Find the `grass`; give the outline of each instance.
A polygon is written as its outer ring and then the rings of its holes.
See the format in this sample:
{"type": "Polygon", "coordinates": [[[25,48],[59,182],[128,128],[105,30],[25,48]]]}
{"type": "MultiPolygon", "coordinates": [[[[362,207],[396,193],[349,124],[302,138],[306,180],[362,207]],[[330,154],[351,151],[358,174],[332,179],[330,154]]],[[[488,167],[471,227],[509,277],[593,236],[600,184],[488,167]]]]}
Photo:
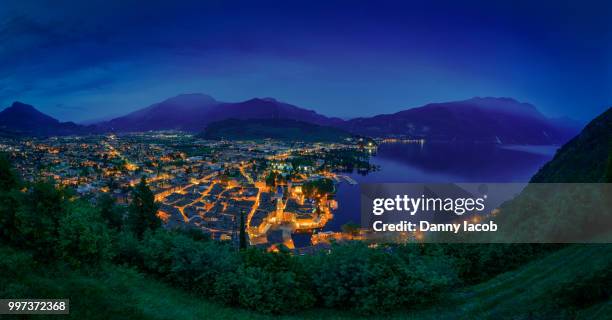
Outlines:
{"type": "MultiPolygon", "coordinates": [[[[210,301],[203,297],[177,289],[125,267],[112,266],[93,273],[75,273],[47,272],[41,267],[33,268],[30,274],[22,279],[11,277],[11,272],[1,274],[0,295],[17,295],[21,297],[56,298],[70,297],[71,301],[71,319],[174,319],[178,320],[199,319],[356,319],[363,318],[347,310],[316,309],[277,317],[255,313],[247,310],[223,306],[210,301]]],[[[612,311],[612,302],[608,301],[589,306],[582,310],[560,309],[550,294],[580,275],[593,274],[609,267],[612,260],[612,245],[573,245],[558,251],[480,284],[458,290],[444,297],[437,304],[415,310],[406,309],[387,315],[380,315],[375,318],[388,319],[486,319],[490,318],[535,319],[561,318],[592,319],[608,319],[612,311]]],[[[32,319],[57,319],[59,316],[31,316],[32,319]]],[[[10,319],[9,315],[0,318],[10,319]]]]}
{"type": "MultiPolygon", "coordinates": [[[[485,318],[507,318],[515,314],[532,315],[551,313],[558,314],[559,311],[551,294],[558,291],[562,287],[570,283],[579,275],[586,275],[601,272],[612,265],[612,245],[575,245],[553,253],[513,271],[502,274],[484,283],[468,288],[464,293],[456,294],[455,300],[461,301],[459,305],[463,313],[485,318]]],[[[579,316],[581,312],[577,311],[575,315],[579,316]]],[[[595,315],[596,311],[590,311],[595,315]]]]}

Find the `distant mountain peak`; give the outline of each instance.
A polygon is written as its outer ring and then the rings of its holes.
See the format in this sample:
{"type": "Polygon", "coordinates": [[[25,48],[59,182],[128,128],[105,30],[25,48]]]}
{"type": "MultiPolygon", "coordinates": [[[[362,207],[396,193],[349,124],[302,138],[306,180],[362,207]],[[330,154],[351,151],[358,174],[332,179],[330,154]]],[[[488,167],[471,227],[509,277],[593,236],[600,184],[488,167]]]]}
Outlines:
{"type": "Polygon", "coordinates": [[[176,96],[167,99],[161,102],[161,104],[168,103],[186,103],[191,104],[195,103],[206,104],[219,103],[211,96],[206,94],[198,93],[188,93],[186,94],[180,94],[176,96]]]}
{"type": "Polygon", "coordinates": [[[4,109],[1,113],[5,115],[5,117],[10,117],[16,120],[19,118],[36,118],[36,119],[48,122],[59,122],[58,120],[41,112],[31,105],[27,104],[18,101],[14,101],[11,106],[4,109]]]}
{"type": "Polygon", "coordinates": [[[16,101],[9,107],[0,112],[0,126],[3,130],[25,135],[45,136],[50,135],[62,135],[80,133],[85,132],[85,128],[77,125],[71,122],[62,123],[52,117],[41,112],[31,105],[16,101]]]}
{"type": "Polygon", "coordinates": [[[35,112],[39,112],[38,110],[31,105],[27,104],[18,101],[14,101],[11,106],[5,109],[7,110],[12,109],[10,110],[15,110],[35,112]]]}
{"type": "Polygon", "coordinates": [[[279,101],[273,98],[267,97],[261,98],[257,97],[255,98],[254,98],[244,101],[244,103],[272,103],[276,104],[280,102],[279,101]]]}
{"type": "Polygon", "coordinates": [[[19,101],[14,101],[11,106],[12,107],[33,107],[30,105],[26,104],[19,101]]]}
{"type": "Polygon", "coordinates": [[[212,97],[202,94],[183,94],[152,105],[146,108],[135,111],[125,116],[116,118],[98,125],[103,129],[121,131],[177,130],[200,131],[206,127],[209,123],[232,118],[237,119],[273,119],[282,118],[293,119],[320,125],[330,125],[337,124],[343,120],[325,117],[311,110],[301,108],[287,103],[281,102],[273,98],[254,98],[239,102],[226,102],[216,101],[212,97]]]}
{"type": "Polygon", "coordinates": [[[499,111],[503,111],[515,113],[522,113],[526,115],[535,116],[543,116],[537,109],[534,105],[525,102],[521,102],[513,98],[507,97],[474,97],[465,101],[470,103],[479,107],[486,108],[495,109],[499,111]]]}
{"type": "Polygon", "coordinates": [[[476,96],[469,99],[466,101],[481,102],[491,102],[493,101],[511,103],[520,103],[519,101],[513,98],[509,97],[490,97],[492,96],[482,97],[476,96]]]}
{"type": "MultiPolygon", "coordinates": [[[[513,98],[505,97],[475,97],[465,100],[436,103],[430,103],[420,108],[448,108],[452,110],[471,109],[476,108],[485,111],[490,111],[518,116],[543,119],[546,118],[535,106],[529,103],[519,101],[513,98]]],[[[407,109],[398,113],[402,114],[412,109],[407,109]]]]}

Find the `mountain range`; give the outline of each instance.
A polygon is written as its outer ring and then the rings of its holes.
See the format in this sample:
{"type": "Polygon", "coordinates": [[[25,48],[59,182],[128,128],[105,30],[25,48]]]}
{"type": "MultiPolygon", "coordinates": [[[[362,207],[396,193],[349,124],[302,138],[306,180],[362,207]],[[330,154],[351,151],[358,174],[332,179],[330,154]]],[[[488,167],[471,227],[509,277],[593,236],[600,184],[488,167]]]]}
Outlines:
{"type": "Polygon", "coordinates": [[[342,119],[326,117],[311,110],[305,109],[270,98],[256,98],[236,103],[220,102],[207,95],[201,94],[184,94],[166,100],[107,122],[97,124],[105,130],[120,131],[178,130],[200,132],[210,123],[228,119],[291,119],[319,125],[335,126],[342,123],[342,119]]]}
{"type": "Polygon", "coordinates": [[[89,133],[96,128],[79,125],[73,122],[62,122],[39,111],[30,105],[19,102],[15,102],[10,106],[0,112],[0,135],[28,135],[39,136],[62,135],[68,135],[85,134],[89,133]]]}
{"type": "Polygon", "coordinates": [[[314,124],[320,127],[333,127],[358,135],[376,137],[399,136],[425,138],[429,140],[487,142],[510,144],[561,144],[579,132],[580,126],[566,119],[554,119],[544,116],[531,104],[519,102],[510,98],[476,98],[460,101],[428,104],[422,107],[412,108],[392,114],[384,114],[347,120],[326,116],[316,112],[270,98],[257,98],[235,103],[218,101],[206,94],[182,94],[114,119],[86,126],[80,125],[70,122],[61,122],[38,111],[34,107],[17,102],[0,113],[0,131],[32,135],[59,135],[110,132],[132,132],[158,130],[179,130],[193,132],[202,132],[210,123],[231,119],[243,120],[256,119],[285,119],[314,124]]]}
{"type": "Polygon", "coordinates": [[[558,144],[566,141],[577,133],[580,126],[572,122],[561,119],[554,119],[548,118],[539,112],[532,104],[522,103],[510,98],[483,98],[477,97],[468,100],[440,103],[433,103],[420,107],[409,109],[392,114],[385,114],[372,117],[351,119],[343,123],[342,127],[351,132],[356,132],[363,135],[377,137],[395,135],[399,136],[422,137],[429,140],[493,142],[507,144],[558,144]]]}

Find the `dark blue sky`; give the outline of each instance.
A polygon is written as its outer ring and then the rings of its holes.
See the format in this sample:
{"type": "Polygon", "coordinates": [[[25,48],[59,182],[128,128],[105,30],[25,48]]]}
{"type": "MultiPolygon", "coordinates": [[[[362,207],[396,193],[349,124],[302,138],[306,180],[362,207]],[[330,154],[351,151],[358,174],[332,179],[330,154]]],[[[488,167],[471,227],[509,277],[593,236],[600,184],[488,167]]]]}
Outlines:
{"type": "Polygon", "coordinates": [[[532,103],[545,113],[554,116],[565,115],[584,121],[593,117],[612,104],[612,28],[610,22],[612,7],[608,1],[235,1],[112,1],[8,1],[0,5],[0,106],[5,107],[15,100],[25,101],[62,120],[85,120],[123,114],[181,93],[203,92],[223,101],[239,101],[254,97],[272,97],[331,116],[350,117],[394,112],[428,103],[470,98],[474,96],[505,96],[532,103]]]}

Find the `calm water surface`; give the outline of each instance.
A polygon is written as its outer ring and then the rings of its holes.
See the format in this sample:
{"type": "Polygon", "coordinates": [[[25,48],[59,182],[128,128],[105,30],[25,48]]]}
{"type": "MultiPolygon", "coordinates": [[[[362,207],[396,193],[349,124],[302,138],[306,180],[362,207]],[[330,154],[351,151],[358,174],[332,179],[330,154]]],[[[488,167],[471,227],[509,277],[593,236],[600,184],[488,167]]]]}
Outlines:
{"type": "MultiPolygon", "coordinates": [[[[396,182],[419,183],[449,183],[472,182],[494,183],[499,182],[528,182],[531,177],[544,164],[552,158],[557,147],[553,146],[503,146],[480,144],[462,144],[436,143],[414,144],[395,143],[380,145],[375,155],[370,162],[381,167],[379,170],[363,175],[357,173],[347,174],[359,183],[383,183],[396,182]]],[[[339,184],[336,196],[339,207],[334,213],[334,219],[328,223],[323,230],[339,231],[342,225],[351,222],[360,223],[359,185],[351,185],[344,182],[339,184]]]]}

